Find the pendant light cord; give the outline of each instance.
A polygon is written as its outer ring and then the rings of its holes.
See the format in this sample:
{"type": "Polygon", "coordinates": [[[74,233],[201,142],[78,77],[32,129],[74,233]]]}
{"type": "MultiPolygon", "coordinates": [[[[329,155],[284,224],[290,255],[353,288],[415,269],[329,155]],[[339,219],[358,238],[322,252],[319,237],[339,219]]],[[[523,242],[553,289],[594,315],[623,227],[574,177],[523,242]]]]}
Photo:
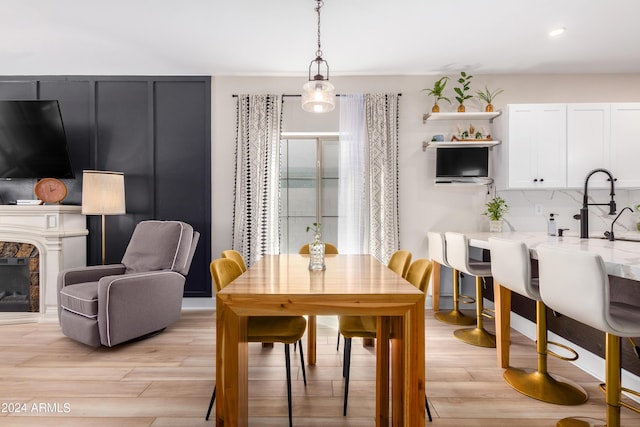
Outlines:
{"type": "Polygon", "coordinates": [[[318,48],[316,54],[317,58],[321,58],[322,56],[321,43],[321,21],[320,10],[321,8],[324,4],[322,0],[317,0],[316,13],[317,11],[317,42],[318,48]]]}

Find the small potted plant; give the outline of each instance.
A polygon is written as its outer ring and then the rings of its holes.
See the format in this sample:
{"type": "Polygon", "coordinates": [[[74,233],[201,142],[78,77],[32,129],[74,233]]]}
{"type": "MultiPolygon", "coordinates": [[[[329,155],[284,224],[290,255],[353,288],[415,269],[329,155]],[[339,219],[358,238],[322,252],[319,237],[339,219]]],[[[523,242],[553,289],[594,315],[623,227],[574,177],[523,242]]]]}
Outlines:
{"type": "Polygon", "coordinates": [[[486,210],[484,214],[489,217],[490,223],[490,232],[501,232],[503,223],[502,219],[505,213],[508,213],[509,207],[504,199],[497,195],[492,199],[486,203],[486,210]]]}
{"type": "Polygon", "coordinates": [[[469,75],[465,72],[461,70],[460,76],[457,81],[460,85],[459,87],[455,87],[454,90],[457,96],[455,97],[459,104],[458,108],[458,112],[465,112],[464,101],[473,97],[473,96],[466,93],[469,91],[470,87],[471,80],[473,76],[469,75]]]}
{"type": "Polygon", "coordinates": [[[440,100],[444,100],[451,104],[451,100],[443,96],[443,92],[446,86],[448,78],[450,77],[444,76],[434,82],[434,86],[430,89],[426,88],[421,91],[428,91],[428,96],[434,96],[435,100],[434,104],[432,108],[432,112],[435,113],[440,112],[440,108],[438,103],[440,100]]]}
{"type": "Polygon", "coordinates": [[[503,89],[499,88],[492,92],[488,89],[485,84],[485,90],[476,92],[478,98],[486,102],[487,104],[485,111],[488,112],[493,112],[494,110],[492,103],[496,96],[505,91],[503,89]]]}

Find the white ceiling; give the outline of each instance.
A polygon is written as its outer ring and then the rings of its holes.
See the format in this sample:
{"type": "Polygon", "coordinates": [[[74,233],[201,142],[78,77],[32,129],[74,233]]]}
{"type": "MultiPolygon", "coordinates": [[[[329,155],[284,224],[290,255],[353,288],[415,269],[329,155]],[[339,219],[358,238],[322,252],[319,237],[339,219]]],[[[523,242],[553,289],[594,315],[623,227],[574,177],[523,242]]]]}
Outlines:
{"type": "MultiPolygon", "coordinates": [[[[316,27],[315,0],[0,0],[0,75],[60,74],[243,75],[304,76],[316,50],[316,27]]],[[[321,12],[323,57],[330,63],[331,75],[381,75],[450,74],[461,70],[485,74],[510,73],[640,73],[640,0],[326,0],[321,12]],[[552,39],[546,33],[557,27],[567,27],[564,35],[552,39]]]]}

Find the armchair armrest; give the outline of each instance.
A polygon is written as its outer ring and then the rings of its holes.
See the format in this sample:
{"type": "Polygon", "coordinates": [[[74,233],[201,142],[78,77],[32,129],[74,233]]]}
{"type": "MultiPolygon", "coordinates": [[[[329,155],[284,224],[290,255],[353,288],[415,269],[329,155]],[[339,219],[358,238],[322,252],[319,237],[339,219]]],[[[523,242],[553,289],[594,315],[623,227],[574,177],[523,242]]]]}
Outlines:
{"type": "Polygon", "coordinates": [[[113,264],[111,265],[89,266],[72,268],[61,271],[58,276],[58,291],[65,287],[73,284],[97,281],[106,276],[119,275],[124,274],[125,270],[125,266],[122,264],[113,264]]]}
{"type": "Polygon", "coordinates": [[[60,272],[57,277],[57,294],[58,316],[60,321],[61,311],[60,291],[66,286],[80,283],[93,282],[99,281],[102,277],[106,276],[119,275],[124,274],[125,270],[125,266],[122,264],[114,264],[110,265],[91,266],[83,267],[77,267],[64,270],[60,272]]]}
{"type": "Polygon", "coordinates": [[[182,298],[184,290],[185,277],[175,271],[154,271],[148,272],[119,275],[100,278],[98,285],[98,323],[100,331],[100,338],[103,345],[112,346],[162,329],[179,319],[182,306],[182,298]]]}

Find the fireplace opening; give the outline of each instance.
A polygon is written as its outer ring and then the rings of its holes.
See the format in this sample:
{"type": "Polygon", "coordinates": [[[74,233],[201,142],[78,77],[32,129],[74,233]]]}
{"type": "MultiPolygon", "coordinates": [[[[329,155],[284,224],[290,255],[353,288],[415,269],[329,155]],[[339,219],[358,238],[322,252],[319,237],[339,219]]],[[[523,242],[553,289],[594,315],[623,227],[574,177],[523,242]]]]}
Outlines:
{"type": "Polygon", "coordinates": [[[26,312],[30,311],[30,281],[29,258],[0,258],[0,312],[26,312]]]}

